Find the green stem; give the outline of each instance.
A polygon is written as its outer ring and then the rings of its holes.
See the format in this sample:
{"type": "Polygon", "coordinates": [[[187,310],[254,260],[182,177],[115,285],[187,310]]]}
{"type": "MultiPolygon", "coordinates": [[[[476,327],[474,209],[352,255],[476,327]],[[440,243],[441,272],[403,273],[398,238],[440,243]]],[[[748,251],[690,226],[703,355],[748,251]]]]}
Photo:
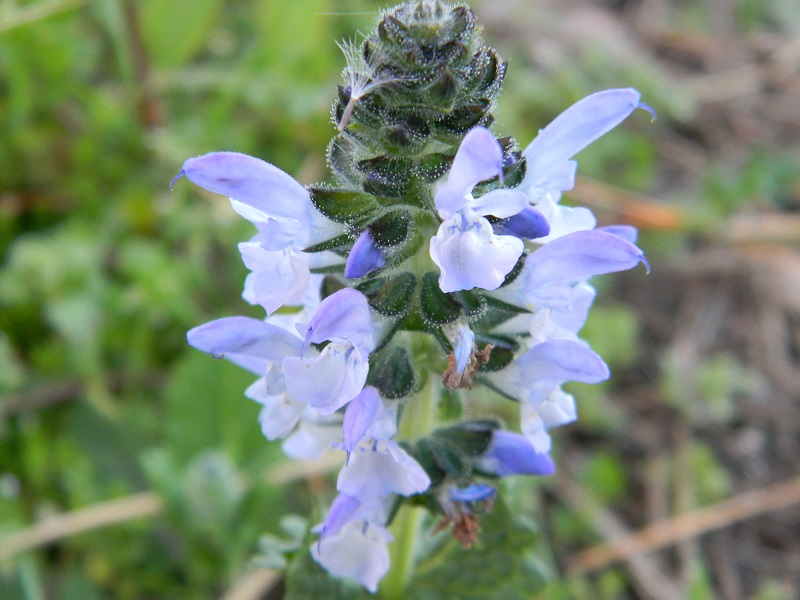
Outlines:
{"type": "MultiPolygon", "coordinates": [[[[390,548],[391,567],[381,584],[378,596],[383,600],[399,600],[405,597],[404,593],[412,577],[415,568],[418,540],[421,533],[425,509],[403,505],[390,528],[395,538],[390,548]]],[[[429,373],[427,385],[418,393],[412,397],[404,408],[397,435],[398,439],[412,439],[429,433],[435,427],[438,398],[440,387],[436,376],[429,373]]]]}
{"type": "Polygon", "coordinates": [[[391,530],[395,538],[390,547],[391,566],[389,571],[381,583],[379,597],[383,600],[399,600],[405,597],[404,593],[410,581],[415,568],[416,545],[421,529],[424,509],[418,507],[402,506],[392,525],[391,530]]]}

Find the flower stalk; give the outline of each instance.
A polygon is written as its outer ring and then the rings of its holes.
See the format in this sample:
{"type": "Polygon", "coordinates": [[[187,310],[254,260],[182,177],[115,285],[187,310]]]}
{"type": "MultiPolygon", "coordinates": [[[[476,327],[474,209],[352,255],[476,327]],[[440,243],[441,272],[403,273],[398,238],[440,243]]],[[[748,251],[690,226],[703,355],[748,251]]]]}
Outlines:
{"type": "MultiPolygon", "coordinates": [[[[402,506],[395,518],[390,529],[395,538],[390,551],[391,559],[391,566],[380,587],[380,597],[385,600],[397,600],[404,597],[405,591],[413,577],[418,555],[417,549],[422,531],[426,511],[421,507],[402,506]]],[[[436,428],[437,422],[438,401],[442,388],[436,378],[430,377],[422,391],[414,395],[406,406],[400,421],[397,438],[401,440],[414,440],[427,435],[436,428]]]]}

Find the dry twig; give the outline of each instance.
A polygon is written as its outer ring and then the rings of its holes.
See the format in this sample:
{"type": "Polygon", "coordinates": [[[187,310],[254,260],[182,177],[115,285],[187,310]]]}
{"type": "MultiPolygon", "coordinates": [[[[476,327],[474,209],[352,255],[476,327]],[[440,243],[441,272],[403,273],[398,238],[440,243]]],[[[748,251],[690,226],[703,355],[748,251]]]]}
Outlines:
{"type": "MultiPolygon", "coordinates": [[[[656,563],[649,557],[634,553],[625,556],[626,568],[630,575],[632,584],[644,600],[684,600],[685,593],[674,583],[673,579],[664,574],[656,563]]],[[[559,497],[576,511],[588,510],[592,516],[592,524],[600,535],[610,538],[626,537],[630,532],[621,519],[595,501],[570,479],[562,476],[557,479],[555,490],[559,497]]],[[[572,567],[571,572],[576,573],[580,572],[572,567]]]]}
{"type": "Polygon", "coordinates": [[[248,572],[239,579],[230,590],[228,590],[219,600],[259,600],[266,597],[268,593],[278,585],[283,575],[279,572],[274,570],[262,568],[258,568],[248,572]]]}
{"type": "Polygon", "coordinates": [[[680,541],[687,540],[716,529],[763,514],[783,509],[800,502],[800,476],[790,480],[741,494],[714,505],[653,524],[599,546],[581,552],[573,557],[569,565],[569,570],[574,573],[583,573],[604,568],[618,561],[631,560],[644,553],[675,544],[680,541]]]}
{"type": "Polygon", "coordinates": [[[82,532],[143,517],[149,517],[159,514],[163,509],[163,503],[160,497],[153,492],[143,492],[122,498],[96,504],[46,519],[30,527],[0,539],[0,562],[11,558],[18,554],[82,532]]]}

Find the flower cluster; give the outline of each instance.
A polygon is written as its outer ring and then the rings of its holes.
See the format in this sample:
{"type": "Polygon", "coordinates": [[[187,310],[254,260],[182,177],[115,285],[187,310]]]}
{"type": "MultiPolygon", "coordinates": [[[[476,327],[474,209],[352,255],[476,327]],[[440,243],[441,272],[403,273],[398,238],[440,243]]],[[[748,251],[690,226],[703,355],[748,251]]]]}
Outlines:
{"type": "Polygon", "coordinates": [[[476,44],[470,9],[429,2],[409,2],[387,13],[359,56],[351,48],[348,59],[362,66],[349,65],[345,76],[362,83],[357,92],[342,87],[333,115],[340,131],[329,150],[337,184],[305,187],[271,164],[240,153],[218,152],[186,160],[179,174],[204,189],[229,197],[234,210],[255,225],[256,236],[238,246],[249,273],[242,297],[267,311],[265,320],[240,317],[221,318],[189,331],[192,346],[250,370],[258,377],[245,394],[262,405],[259,422],[267,439],[283,439],[283,451],[292,458],[312,460],[327,452],[343,453],[336,497],[311,549],[314,559],[334,575],[356,579],[373,593],[389,568],[389,521],[404,497],[423,496],[460,543],[470,546],[477,532],[478,506],[488,510],[497,490],[486,481],[512,475],[552,474],[549,429],[576,419],[575,400],[560,387],[570,381],[597,383],[610,376],[606,364],[578,335],[596,293],[587,282],[593,276],[632,268],[645,260],[632,227],[598,228],[589,209],[560,206],[560,195],[574,185],[576,153],[623,121],[638,108],[649,110],[634,89],[612,89],[590,95],[563,112],[520,153],[510,139],[494,137],[488,108],[506,70],[494,52],[476,44]],[[469,420],[436,429],[416,411],[436,412],[430,405],[445,387],[454,393],[479,384],[519,404],[521,433],[506,431],[494,420],[469,420]],[[415,58],[409,46],[450,48],[455,40],[470,52],[439,52],[440,60],[473,60],[470,75],[481,80],[433,92],[426,52],[415,58]],[[436,101],[447,107],[426,122],[404,110],[386,112],[390,104],[415,93],[435,109],[436,101]],[[407,65],[383,64],[398,54],[378,47],[404,43],[407,65]],[[458,111],[486,97],[478,112],[458,111]],[[451,151],[441,140],[448,136],[453,139],[451,151]]]}

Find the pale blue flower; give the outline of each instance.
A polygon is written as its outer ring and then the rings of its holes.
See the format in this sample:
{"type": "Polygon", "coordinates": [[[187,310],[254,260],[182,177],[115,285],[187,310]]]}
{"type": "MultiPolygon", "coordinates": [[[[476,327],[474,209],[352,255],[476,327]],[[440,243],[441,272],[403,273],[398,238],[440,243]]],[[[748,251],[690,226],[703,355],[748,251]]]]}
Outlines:
{"type": "Polygon", "coordinates": [[[320,344],[327,341],[348,343],[357,351],[361,359],[365,359],[374,348],[373,333],[375,329],[367,299],[363,294],[354,289],[344,288],[330,295],[320,303],[313,317],[307,326],[298,325],[298,330],[305,338],[303,348],[304,352],[310,343],[320,344]]]}
{"type": "Polygon", "coordinates": [[[352,520],[330,535],[326,536],[310,546],[312,557],[332,575],[351,579],[359,582],[370,592],[375,593],[379,582],[389,569],[390,563],[388,543],[393,537],[385,528],[363,520],[352,520]]]}
{"type": "Polygon", "coordinates": [[[494,234],[490,221],[466,208],[441,225],[436,236],[430,240],[430,253],[433,261],[440,269],[439,288],[445,292],[449,292],[479,288],[490,290],[498,288],[516,264],[524,248],[524,243],[519,237],[494,234]]]}
{"type": "Polygon", "coordinates": [[[314,209],[308,191],[289,175],[276,167],[262,160],[244,154],[232,152],[215,152],[185,160],[179,175],[173,181],[184,175],[193,183],[209,191],[229,197],[271,218],[295,221],[309,227],[313,224],[314,209]]]}
{"type": "Polygon", "coordinates": [[[289,435],[295,428],[306,410],[307,404],[294,399],[291,395],[285,393],[285,386],[282,372],[279,368],[271,367],[268,375],[257,380],[246,389],[245,393],[246,397],[262,405],[259,417],[259,421],[264,435],[268,440],[282,439],[289,435]]]}
{"type": "Polygon", "coordinates": [[[550,233],[550,226],[547,220],[543,214],[537,210],[531,207],[527,207],[518,213],[512,216],[495,223],[494,228],[497,233],[510,234],[525,239],[541,241],[550,233]]]}
{"type": "Polygon", "coordinates": [[[542,246],[528,256],[520,274],[512,283],[497,291],[495,295],[502,300],[533,310],[548,306],[555,309],[568,310],[572,285],[594,276],[630,269],[645,261],[643,252],[635,245],[615,235],[601,231],[592,230],[572,233],[560,237],[542,246]]]}
{"type": "Polygon", "coordinates": [[[326,454],[336,449],[341,443],[341,419],[339,414],[327,415],[322,414],[307,406],[305,411],[295,430],[283,440],[281,448],[285,455],[296,460],[313,461],[319,460],[326,454]]]}
{"type": "Polygon", "coordinates": [[[311,274],[309,266],[309,255],[291,248],[273,251],[265,250],[260,244],[251,241],[238,244],[244,264],[252,272],[246,277],[243,298],[251,304],[260,304],[270,314],[285,305],[295,305],[304,297],[311,281],[311,274]]]}
{"type": "Polygon", "coordinates": [[[358,499],[363,502],[392,494],[408,496],[426,491],[430,485],[430,479],[422,467],[404,450],[394,440],[376,441],[369,443],[362,443],[351,453],[349,463],[340,471],[337,483],[337,490],[358,499]]]}
{"type": "Polygon", "coordinates": [[[481,457],[478,462],[481,470],[499,477],[504,477],[512,475],[549,475],[555,472],[555,465],[551,457],[546,453],[537,452],[525,436],[507,431],[499,430],[493,433],[492,440],[488,449],[481,457]]]}
{"type": "Polygon", "coordinates": [[[635,227],[627,225],[611,225],[597,228],[598,231],[602,231],[619,237],[633,244],[637,243],[638,235],[638,231],[635,227]]]}
{"type": "Polygon", "coordinates": [[[444,220],[435,236],[430,240],[430,256],[440,269],[439,287],[445,292],[481,288],[491,290],[498,288],[519,259],[524,249],[524,241],[515,235],[497,235],[492,225],[485,217],[489,215],[502,219],[513,217],[530,206],[527,197],[517,190],[497,189],[477,198],[472,197],[472,190],[478,183],[496,176],[502,177],[502,150],[496,139],[486,128],[476,127],[466,135],[457,153],[447,178],[436,193],[435,202],[438,213],[444,220]]]}
{"type": "Polygon", "coordinates": [[[486,376],[493,384],[513,397],[520,399],[521,430],[537,451],[546,453],[550,448],[549,429],[576,420],[574,399],[560,388],[565,381],[599,382],[608,377],[608,370],[602,359],[588,348],[577,336],[594,298],[594,289],[585,283],[591,276],[629,269],[644,261],[643,252],[629,240],[636,240],[631,228],[621,227],[609,231],[595,230],[574,232],[553,239],[529,255],[518,277],[509,285],[492,293],[502,300],[528,308],[532,313],[519,316],[501,326],[498,332],[522,334],[527,348],[509,367],[486,376]]]}
{"type": "Polygon", "coordinates": [[[286,305],[296,305],[306,292],[311,278],[311,269],[341,263],[341,258],[330,252],[307,254],[302,249],[344,232],[343,226],[324,217],[313,205],[308,191],[289,175],[265,161],[243,154],[231,152],[215,152],[186,160],[177,178],[185,175],[191,182],[212,192],[229,196],[234,210],[257,227],[258,233],[249,241],[239,245],[244,263],[252,272],[246,280],[243,296],[249,303],[262,305],[269,314],[286,305]]]}
{"type": "Polygon", "coordinates": [[[373,346],[371,317],[365,297],[355,290],[345,289],[331,295],[320,303],[307,326],[296,322],[294,327],[305,334],[305,340],[281,327],[259,320],[242,317],[235,317],[217,320],[191,330],[187,336],[190,344],[217,357],[224,357],[262,376],[247,390],[247,395],[262,404],[261,423],[264,434],[270,439],[286,437],[300,424],[300,428],[291,440],[287,440],[285,448],[291,455],[307,457],[319,454],[321,448],[341,439],[341,430],[335,427],[333,436],[322,433],[332,431],[326,418],[358,395],[364,386],[369,369],[368,358],[373,346]],[[328,342],[320,353],[309,345],[328,342]],[[309,430],[317,426],[316,434],[309,435],[309,430]]]}
{"type": "Polygon", "coordinates": [[[300,337],[272,324],[260,320],[247,317],[225,317],[191,329],[187,334],[189,344],[217,358],[224,358],[259,375],[265,374],[271,364],[282,361],[286,356],[299,355],[304,342],[300,337]]]}
{"type": "Polygon", "coordinates": [[[375,244],[370,234],[369,230],[365,230],[359,237],[354,244],[351,250],[346,263],[344,274],[346,279],[356,279],[364,276],[376,269],[381,268],[387,264],[380,250],[375,244]]]}
{"type": "Polygon", "coordinates": [[[516,377],[516,388],[525,391],[520,395],[526,399],[532,397],[538,389],[550,388],[568,381],[594,384],[606,380],[610,374],[608,368],[600,356],[591,350],[584,343],[565,340],[551,340],[536,345],[516,360],[513,366],[516,377]]]}
{"type": "MultiPolygon", "coordinates": [[[[345,413],[342,427],[343,433],[343,448],[348,454],[354,451],[358,445],[365,437],[374,424],[380,420],[385,409],[377,390],[373,387],[369,386],[363,389],[360,394],[350,402],[345,413]]],[[[393,431],[381,439],[387,439],[393,435],[393,431]]]]}
{"type": "Polygon", "coordinates": [[[606,90],[592,94],[579,101],[563,112],[540,132],[523,153],[527,161],[526,175],[519,188],[527,193],[530,200],[549,222],[551,230],[549,235],[539,241],[545,243],[567,234],[594,228],[597,221],[591,211],[583,207],[562,207],[558,203],[562,192],[573,188],[577,163],[570,159],[581,150],[618,125],[639,107],[655,115],[651,108],[641,102],[639,92],[631,88],[606,90]]]}
{"type": "Polygon", "coordinates": [[[462,488],[453,486],[448,489],[448,498],[450,502],[464,504],[468,504],[488,501],[493,500],[496,496],[497,491],[495,487],[485,483],[474,483],[462,488]]]}
{"type": "Polygon", "coordinates": [[[430,485],[430,479],[420,465],[392,439],[397,429],[397,405],[386,403],[374,387],[366,387],[348,406],[344,416],[342,448],[348,453],[348,461],[339,473],[336,488],[342,493],[365,503],[392,494],[407,496],[425,491],[430,485]]]}
{"type": "MultiPolygon", "coordinates": [[[[419,233],[391,256],[393,269],[380,278],[375,271],[386,268],[389,254],[372,236],[374,225],[393,201],[395,191],[368,202],[337,222],[349,196],[337,193],[331,206],[275,166],[247,155],[222,151],[186,160],[179,175],[210,191],[228,196],[235,211],[255,225],[258,233],[238,247],[249,273],[245,282],[243,298],[266,309],[266,320],[235,317],[209,322],[188,332],[189,344],[250,370],[259,377],[245,393],[262,406],[258,421],[267,439],[282,439],[286,455],[311,461],[334,449],[348,454],[337,477],[337,496],[311,550],[314,559],[332,574],[356,580],[373,593],[389,567],[387,519],[397,497],[429,493],[445,511],[444,526],[452,522],[454,536],[467,547],[475,541],[479,513],[489,510],[498,490],[482,482],[456,488],[457,474],[446,469],[445,481],[432,490],[430,477],[410,452],[427,465],[423,441],[404,449],[395,440],[400,400],[382,398],[395,394],[384,372],[370,373],[370,354],[399,338],[394,331],[417,327],[420,317],[453,352],[443,379],[448,387],[468,387],[475,378],[519,401],[521,434],[488,428],[492,441],[479,457],[453,443],[453,448],[480,476],[543,475],[554,473],[548,430],[576,419],[575,400],[561,388],[567,382],[599,383],[609,377],[608,366],[578,336],[596,293],[586,281],[593,276],[629,269],[646,260],[636,244],[636,229],[624,225],[599,228],[588,209],[560,207],[560,194],[574,186],[576,166],[573,156],[640,108],[648,109],[634,89],[600,91],[576,103],[544,128],[524,152],[527,173],[518,188],[503,188],[504,149],[486,127],[475,127],[465,135],[446,177],[433,189],[435,215],[413,217],[423,232],[432,218],[439,219],[438,231],[422,249],[439,268],[438,288],[446,293],[480,289],[480,294],[452,294],[437,316],[438,294],[426,289],[427,257],[416,257],[399,267],[405,251],[418,248],[419,233]],[[476,339],[498,341],[504,354],[477,353],[476,339]],[[501,187],[475,197],[476,185],[496,179],[501,187]],[[497,318],[503,302],[520,308],[511,319],[497,318]],[[322,299],[321,293],[365,277],[358,290],[346,287],[322,299]],[[305,252],[324,241],[337,252],[305,252]],[[355,240],[345,259],[342,240],[355,240]],[[323,288],[323,273],[331,277],[323,288]]],[[[398,360],[398,373],[412,369],[424,368],[418,356],[409,356],[409,362],[398,360]]],[[[361,161],[381,177],[395,165],[361,161]]],[[[355,108],[352,97],[339,125],[344,129],[355,108]]],[[[348,192],[365,193],[345,177],[339,182],[348,192]]],[[[382,369],[383,356],[405,358],[402,352],[374,357],[372,365],[382,369]]],[[[447,429],[432,433],[430,443],[446,439],[447,429]]],[[[422,204],[404,210],[423,210],[422,204]]]]}
{"type": "Polygon", "coordinates": [[[366,380],[369,368],[367,360],[361,358],[351,345],[339,343],[329,343],[319,354],[287,357],[281,362],[287,391],[295,398],[317,409],[323,414],[330,414],[345,405],[361,391],[366,380]]]}
{"type": "Polygon", "coordinates": [[[520,429],[535,451],[541,453],[550,451],[552,443],[548,430],[557,427],[573,422],[577,419],[577,410],[574,396],[563,391],[560,385],[555,387],[548,393],[539,399],[538,403],[526,402],[520,403],[520,429]]]}
{"type": "Polygon", "coordinates": [[[348,454],[348,461],[339,474],[336,486],[339,491],[364,503],[393,493],[406,496],[425,491],[430,485],[430,479],[421,466],[392,439],[396,432],[397,409],[395,403],[385,403],[375,388],[367,387],[348,405],[343,424],[343,448],[348,454]]]}
{"type": "Polygon", "coordinates": [[[288,356],[283,359],[281,365],[285,378],[286,389],[296,399],[316,408],[322,414],[329,414],[339,409],[359,394],[363,387],[369,370],[368,357],[374,347],[373,332],[374,328],[366,297],[356,290],[345,288],[324,299],[320,304],[308,325],[297,324],[298,331],[306,336],[299,356],[288,356]],[[307,351],[311,343],[319,344],[329,342],[319,354],[311,355],[307,351]]]}
{"type": "MultiPolygon", "coordinates": [[[[575,154],[618,125],[638,108],[650,109],[640,102],[641,94],[633,88],[606,90],[589,95],[568,108],[542,130],[523,152],[527,160],[527,168],[525,180],[534,187],[545,181],[555,181],[554,174],[562,174],[566,171],[564,166],[575,154]]],[[[575,183],[566,178],[562,183],[575,183]]],[[[570,189],[563,187],[559,191],[570,189]]]]}

